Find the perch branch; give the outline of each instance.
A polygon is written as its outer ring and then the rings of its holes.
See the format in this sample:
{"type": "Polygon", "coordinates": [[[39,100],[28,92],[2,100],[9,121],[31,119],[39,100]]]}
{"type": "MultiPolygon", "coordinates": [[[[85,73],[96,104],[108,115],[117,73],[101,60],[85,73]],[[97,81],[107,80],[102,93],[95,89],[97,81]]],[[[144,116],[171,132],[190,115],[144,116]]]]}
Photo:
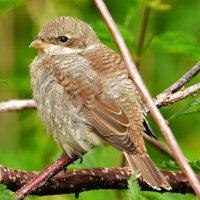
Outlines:
{"type": "MultiPolygon", "coordinates": [[[[77,160],[77,157],[71,158],[65,155],[63,155],[55,162],[39,173],[33,177],[27,178],[26,183],[24,186],[22,183],[21,188],[19,188],[15,193],[15,194],[18,199],[22,199],[24,197],[28,195],[34,191],[38,188],[45,184],[46,181],[56,174],[62,169],[66,167],[72,163],[76,160],[77,160]]],[[[23,183],[24,183],[24,181],[20,181],[23,183]]],[[[16,176],[15,178],[17,178],[16,176]]]]}
{"type": "Polygon", "coordinates": [[[154,119],[159,127],[169,146],[173,153],[174,157],[179,165],[183,173],[187,178],[192,187],[199,198],[200,198],[200,183],[189,164],[188,164],[186,159],[177,143],[175,138],[172,132],[164,119],[155,105],[142,79],[138,72],[135,64],[131,58],[131,56],[121,35],[115,23],[106,6],[102,0],[94,0],[95,4],[102,16],[110,31],[113,36],[118,47],[121,53],[123,59],[125,63],[130,75],[134,82],[138,90],[142,96],[144,101],[149,109],[154,119]]]}
{"type": "MultiPolygon", "coordinates": [[[[68,173],[61,172],[56,175],[49,180],[43,185],[35,190],[32,194],[41,196],[48,195],[64,194],[75,193],[76,197],[80,192],[98,189],[127,189],[127,181],[130,177],[132,173],[130,168],[126,167],[122,168],[101,168],[87,169],[75,170],[67,172],[68,173]]],[[[41,173],[33,172],[29,172],[14,170],[0,165],[0,183],[6,185],[9,190],[15,191],[26,183],[38,176],[41,173]]],[[[193,193],[192,189],[185,178],[182,173],[178,172],[166,172],[162,171],[163,175],[166,177],[173,189],[173,190],[169,192],[175,192],[184,193],[188,192],[193,193]]],[[[154,189],[145,184],[147,183],[140,178],[138,180],[142,190],[152,191],[154,189]]],[[[199,174],[198,176],[199,180],[200,178],[199,174]]]]}

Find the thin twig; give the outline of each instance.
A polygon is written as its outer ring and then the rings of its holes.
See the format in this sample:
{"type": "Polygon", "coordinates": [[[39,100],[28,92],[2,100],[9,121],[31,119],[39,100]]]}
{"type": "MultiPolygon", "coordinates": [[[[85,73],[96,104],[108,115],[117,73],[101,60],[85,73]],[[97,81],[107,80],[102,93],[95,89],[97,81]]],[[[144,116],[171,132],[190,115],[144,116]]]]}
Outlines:
{"type": "Polygon", "coordinates": [[[139,68],[141,59],[141,55],[144,44],[147,28],[148,23],[151,9],[149,6],[145,6],[144,13],[142,21],[141,29],[140,32],[138,42],[136,54],[137,58],[138,59],[136,64],[137,68],[139,68]]]}
{"type": "Polygon", "coordinates": [[[172,159],[174,159],[174,157],[171,151],[168,147],[158,140],[155,139],[150,137],[146,134],[143,135],[143,136],[145,140],[154,146],[167,155],[172,159]]]}
{"type": "Polygon", "coordinates": [[[45,184],[45,182],[60,171],[60,170],[74,162],[76,159],[77,161],[77,157],[71,158],[65,155],[64,155],[56,161],[41,172],[36,175],[38,176],[35,176],[29,180],[28,181],[28,182],[16,191],[15,194],[18,199],[21,199],[26,196],[33,192],[38,188],[45,184]]]}
{"type": "Polygon", "coordinates": [[[164,91],[164,93],[174,93],[180,89],[187,83],[193,79],[199,72],[200,74],[200,62],[198,63],[191,69],[185,74],[176,82],[171,86],[164,91]]]}
{"type": "Polygon", "coordinates": [[[10,100],[3,102],[0,103],[0,112],[10,112],[29,109],[34,109],[36,108],[36,104],[34,100],[30,99],[26,99],[28,100],[10,100]]]}
{"type": "MultiPolygon", "coordinates": [[[[132,173],[131,169],[128,166],[123,168],[101,168],[87,169],[75,170],[67,172],[68,173],[61,172],[56,175],[49,180],[43,185],[35,190],[32,194],[40,196],[49,195],[64,194],[75,193],[77,197],[80,192],[98,189],[127,189],[127,181],[130,177],[132,173]]],[[[34,172],[30,172],[14,170],[0,165],[0,183],[6,185],[9,190],[15,191],[19,188],[23,186],[25,183],[38,176],[38,173],[34,172]]],[[[162,171],[162,173],[166,178],[169,182],[173,189],[169,192],[175,192],[184,193],[189,192],[193,193],[192,189],[183,175],[179,172],[166,172],[162,171]]],[[[151,191],[154,189],[148,186],[146,182],[140,177],[138,180],[140,186],[142,190],[151,191]]],[[[200,176],[197,177],[200,179],[200,176]]]]}
{"type": "Polygon", "coordinates": [[[172,151],[174,156],[182,171],[185,175],[195,192],[198,196],[200,199],[200,183],[189,164],[188,165],[187,161],[178,145],[174,136],[168,125],[167,125],[165,120],[160,113],[158,109],[155,105],[143,81],[140,76],[134,63],[131,58],[131,56],[121,35],[117,27],[106,6],[102,0],[94,0],[96,6],[99,10],[114,38],[117,45],[121,53],[123,59],[126,65],[130,75],[134,82],[138,90],[141,94],[154,119],[159,127],[165,138],[172,151]]]}
{"type": "Polygon", "coordinates": [[[200,83],[198,83],[196,84],[191,86],[183,90],[179,91],[175,93],[169,94],[164,92],[164,93],[158,95],[155,99],[155,103],[157,107],[166,106],[170,105],[185,98],[194,94],[198,91],[200,90],[200,83]]]}

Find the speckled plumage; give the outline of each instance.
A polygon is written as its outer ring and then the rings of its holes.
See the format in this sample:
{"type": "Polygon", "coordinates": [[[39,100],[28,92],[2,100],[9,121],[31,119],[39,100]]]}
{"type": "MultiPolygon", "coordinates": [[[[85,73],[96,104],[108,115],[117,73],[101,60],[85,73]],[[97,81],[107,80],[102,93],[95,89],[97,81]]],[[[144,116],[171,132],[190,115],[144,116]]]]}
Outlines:
{"type": "Polygon", "coordinates": [[[77,155],[79,156],[93,148],[100,145],[102,139],[111,144],[116,148],[125,153],[127,159],[133,170],[139,169],[144,179],[154,188],[159,189],[163,187],[169,190],[170,186],[157,169],[147,154],[143,139],[144,123],[145,118],[144,113],[139,96],[131,80],[129,79],[127,71],[121,57],[112,50],[100,42],[95,33],[89,25],[79,20],[69,17],[58,17],[44,26],[38,36],[39,42],[45,44],[44,46],[32,44],[32,46],[39,49],[39,53],[31,65],[31,76],[34,100],[35,99],[41,116],[47,128],[53,135],[56,141],[69,156],[77,155]],[[64,45],[58,40],[62,36],[67,36],[68,40],[64,45]]]}

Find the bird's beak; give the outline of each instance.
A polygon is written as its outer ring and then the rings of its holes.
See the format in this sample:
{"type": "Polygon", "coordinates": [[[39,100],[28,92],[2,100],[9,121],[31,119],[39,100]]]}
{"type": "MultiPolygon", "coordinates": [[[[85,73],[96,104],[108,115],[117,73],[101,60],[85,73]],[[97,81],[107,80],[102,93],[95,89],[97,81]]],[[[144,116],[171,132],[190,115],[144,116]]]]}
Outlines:
{"type": "Polygon", "coordinates": [[[29,46],[29,48],[44,49],[52,45],[49,43],[47,43],[45,42],[40,39],[37,39],[33,41],[29,46]]]}

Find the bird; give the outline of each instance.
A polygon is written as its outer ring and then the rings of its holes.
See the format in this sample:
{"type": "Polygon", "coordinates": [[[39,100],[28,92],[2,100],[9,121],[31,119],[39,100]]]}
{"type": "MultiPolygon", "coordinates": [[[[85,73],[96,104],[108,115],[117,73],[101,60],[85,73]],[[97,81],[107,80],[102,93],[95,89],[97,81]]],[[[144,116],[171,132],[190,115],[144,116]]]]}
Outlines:
{"type": "Polygon", "coordinates": [[[170,191],[171,187],[166,179],[158,169],[149,156],[144,143],[143,134],[146,133],[155,138],[144,116],[146,116],[140,96],[134,84],[131,79],[124,63],[120,55],[100,41],[92,26],[78,19],[67,16],[59,16],[50,21],[42,27],[37,39],[30,44],[30,48],[35,48],[39,51],[30,66],[31,83],[33,92],[33,97],[36,102],[39,114],[47,129],[53,136],[55,140],[65,153],[72,158],[75,156],[81,158],[83,154],[98,146],[108,143],[120,151],[123,152],[132,170],[140,172],[139,174],[148,185],[157,190],[165,189],[170,191]]]}

